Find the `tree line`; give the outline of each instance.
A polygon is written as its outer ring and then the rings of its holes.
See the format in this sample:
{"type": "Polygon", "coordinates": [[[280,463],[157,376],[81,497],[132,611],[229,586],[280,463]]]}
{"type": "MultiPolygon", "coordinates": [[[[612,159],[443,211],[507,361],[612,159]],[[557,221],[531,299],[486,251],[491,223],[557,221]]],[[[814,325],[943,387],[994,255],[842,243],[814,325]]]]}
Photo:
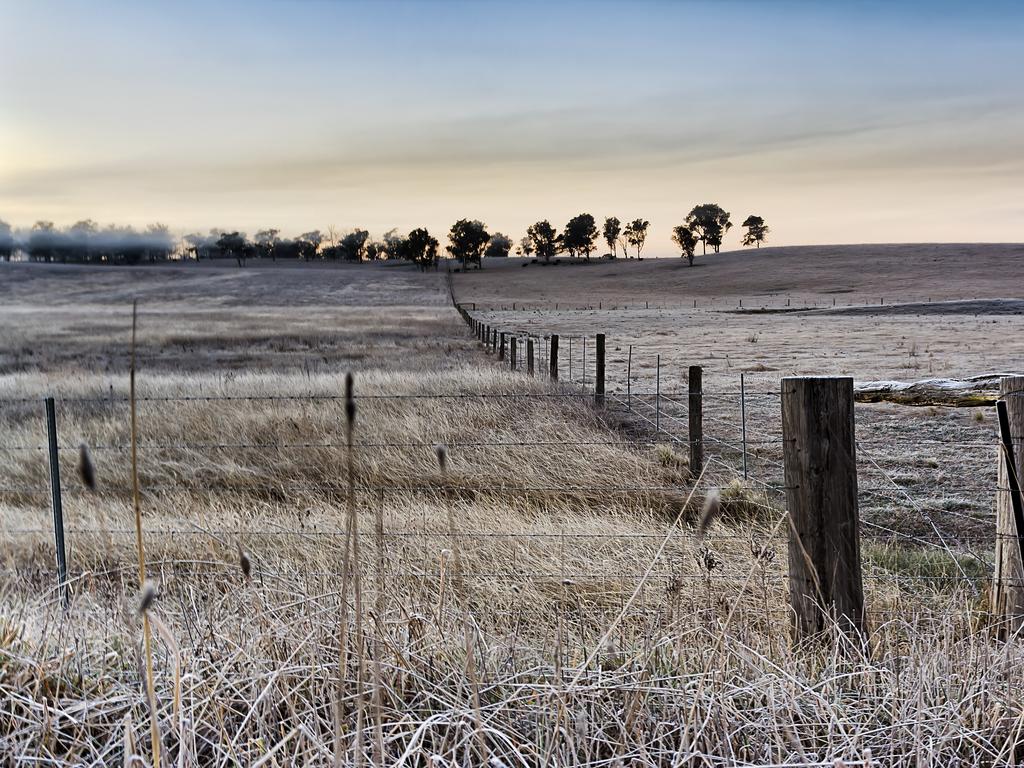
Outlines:
{"type": "Polygon", "coordinates": [[[24,252],[32,261],[96,263],[107,262],[131,264],[169,259],[175,250],[175,239],[165,225],[153,224],[143,230],[113,225],[101,228],[93,220],[82,220],[64,229],[57,228],[51,221],[39,221],[26,233],[15,233],[7,222],[0,221],[0,259],[9,260],[19,251],[24,252]]]}
{"type": "MultiPolygon", "coordinates": [[[[517,247],[516,254],[527,257],[535,256],[547,262],[558,253],[566,253],[570,256],[589,258],[596,249],[596,242],[599,235],[595,218],[588,212],[569,219],[561,234],[546,219],[531,225],[517,247]]],[[[718,254],[725,235],[732,226],[730,214],[716,203],[704,203],[694,207],[682,223],[673,227],[672,238],[692,267],[698,242],[702,245],[702,253],[706,254],[708,245],[718,254]]],[[[623,224],[617,217],[607,217],[600,233],[609,249],[606,257],[617,258],[620,248],[624,257],[630,258],[630,247],[635,249],[635,257],[639,259],[646,242],[650,221],[639,218],[623,224]]],[[[762,217],[750,214],[742,223],[745,230],[742,240],[743,245],[759,247],[767,238],[769,229],[762,217]]]]}
{"type": "MultiPolygon", "coordinates": [[[[62,230],[49,221],[39,221],[27,232],[16,234],[7,223],[0,221],[0,259],[9,260],[19,250],[31,261],[133,264],[179,258],[201,260],[232,259],[241,267],[250,259],[359,262],[386,259],[403,259],[424,269],[437,268],[440,243],[424,228],[417,228],[402,236],[395,228],[373,240],[367,230],[358,228],[341,234],[331,227],[325,233],[315,229],[292,238],[282,236],[278,228],[259,229],[251,239],[243,232],[212,229],[207,233],[188,233],[178,243],[164,224],[153,224],[143,230],[115,226],[101,227],[91,220],[82,220],[62,230]]],[[[624,224],[616,217],[607,217],[600,232],[593,214],[583,213],[571,218],[560,233],[545,219],[532,224],[517,244],[502,232],[491,233],[480,220],[460,219],[449,229],[446,253],[465,268],[482,265],[482,259],[508,257],[515,245],[515,254],[548,262],[559,254],[590,260],[601,236],[609,250],[605,258],[630,257],[641,258],[651,222],[638,218],[624,224]]],[[[716,254],[732,225],[729,213],[713,202],[696,205],[681,223],[672,228],[672,239],[692,267],[699,242],[705,255],[709,245],[716,254]]],[[[743,246],[760,246],[770,232],[762,217],[753,214],[744,220],[743,246]]]]}

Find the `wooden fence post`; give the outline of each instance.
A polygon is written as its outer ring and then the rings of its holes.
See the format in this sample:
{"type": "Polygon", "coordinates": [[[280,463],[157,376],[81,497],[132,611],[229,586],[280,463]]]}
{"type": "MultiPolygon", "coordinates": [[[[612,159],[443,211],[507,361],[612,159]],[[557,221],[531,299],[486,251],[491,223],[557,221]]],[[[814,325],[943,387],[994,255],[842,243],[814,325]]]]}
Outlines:
{"type": "Polygon", "coordinates": [[[690,366],[688,372],[688,415],[690,462],[690,472],[695,477],[699,475],[703,468],[704,461],[703,454],[702,383],[702,366],[690,366]]]}
{"type": "Polygon", "coordinates": [[[506,332],[500,332],[500,342],[499,346],[498,359],[501,361],[505,360],[506,354],[506,332]]]}
{"type": "Polygon", "coordinates": [[[1018,518],[1015,502],[1020,503],[1020,485],[1024,478],[1024,376],[1001,378],[1000,399],[1006,405],[999,408],[1003,442],[999,450],[997,484],[995,561],[993,605],[998,623],[998,637],[1006,639],[1020,632],[1024,624],[1024,566],[1022,562],[1022,548],[1024,532],[1018,518]],[[1014,470],[1012,475],[1008,461],[1011,450],[1014,470]]]}
{"type": "Polygon", "coordinates": [[[512,335],[510,339],[510,369],[514,371],[517,369],[517,335],[512,335]]]}
{"type": "Polygon", "coordinates": [[[853,380],[848,377],[800,377],[783,379],[781,396],[785,485],[790,519],[789,555],[788,559],[790,600],[794,616],[794,632],[797,640],[813,636],[830,626],[830,615],[835,617],[843,631],[863,633],[866,629],[861,567],[855,443],[853,380]]]}
{"type": "Polygon", "coordinates": [[[527,364],[527,371],[528,375],[533,376],[534,374],[534,341],[532,337],[528,337],[526,350],[527,364]]]}
{"type": "Polygon", "coordinates": [[[50,482],[51,488],[51,498],[58,579],[58,586],[61,591],[65,607],[69,604],[69,588],[67,576],[67,568],[59,461],[59,454],[54,397],[46,397],[45,402],[45,409],[47,428],[50,482]]]}
{"type": "Polygon", "coordinates": [[[558,334],[552,334],[550,338],[549,349],[549,374],[551,378],[557,380],[558,376],[559,339],[558,334]]]}
{"type": "Polygon", "coordinates": [[[596,363],[595,378],[595,404],[599,407],[603,406],[605,401],[605,350],[606,336],[602,333],[596,334],[596,350],[595,359],[596,363]]]}

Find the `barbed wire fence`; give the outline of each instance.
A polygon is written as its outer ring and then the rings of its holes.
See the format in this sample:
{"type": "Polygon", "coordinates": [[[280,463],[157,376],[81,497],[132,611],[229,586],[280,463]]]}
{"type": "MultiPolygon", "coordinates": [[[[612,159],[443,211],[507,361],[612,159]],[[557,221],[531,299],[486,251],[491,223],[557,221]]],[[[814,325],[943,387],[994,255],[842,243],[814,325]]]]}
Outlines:
{"type": "MultiPolygon", "coordinates": [[[[781,423],[781,395],[777,382],[740,373],[736,388],[702,389],[699,365],[669,374],[655,350],[639,377],[637,361],[645,350],[630,344],[611,375],[605,362],[605,335],[533,335],[524,330],[500,331],[461,307],[465,319],[488,351],[514,370],[544,375],[594,398],[607,414],[635,424],[670,448],[689,451],[691,466],[696,458],[709,478],[727,486],[743,481],[742,488],[761,496],[760,502],[769,508],[786,509],[787,499],[781,423]],[[534,349],[539,359],[525,361],[506,355],[512,347],[534,349]],[[697,383],[684,390],[664,385],[669,381],[686,384],[696,373],[697,383]]],[[[957,428],[951,436],[944,427],[938,437],[921,437],[936,430],[927,428],[894,432],[883,420],[859,424],[856,445],[860,525],[873,543],[921,550],[928,569],[943,572],[923,579],[963,587],[978,596],[988,579],[1018,578],[994,571],[993,545],[1016,546],[1021,539],[1018,528],[1007,532],[993,513],[996,498],[1015,494],[1007,481],[998,482],[996,469],[1005,458],[1006,448],[987,418],[984,424],[957,428]],[[908,475],[907,466],[924,471],[908,475]]],[[[895,575],[882,566],[890,557],[882,551],[869,558],[866,574],[883,572],[896,576],[913,574],[904,564],[895,575]]],[[[1019,434],[1011,439],[1019,452],[1024,449],[1019,434]]]]}
{"type": "MultiPolygon", "coordinates": [[[[725,503],[744,507],[752,517],[775,521],[785,515],[789,502],[781,421],[781,392],[763,379],[741,376],[735,388],[703,389],[691,369],[669,375],[658,358],[640,374],[634,364],[644,351],[632,346],[610,377],[604,336],[535,336],[492,328],[465,313],[485,348],[512,370],[552,380],[544,391],[367,394],[361,398],[414,409],[433,399],[471,409],[489,401],[564,400],[598,404],[602,414],[622,427],[611,440],[479,440],[451,443],[451,450],[596,450],[600,448],[664,451],[662,459],[688,465],[691,478],[703,472],[705,487],[719,486],[725,503]]],[[[307,509],[324,504],[340,505],[348,491],[339,477],[280,478],[251,470],[305,454],[339,459],[348,448],[339,431],[315,440],[264,439],[158,440],[139,442],[147,506],[155,511],[146,528],[147,539],[165,543],[170,555],[201,540],[229,549],[241,539],[258,556],[286,542],[311,541],[328,552],[343,545],[344,527],[322,521],[307,509]],[[183,496],[206,498],[213,509],[248,498],[293,515],[253,515],[243,522],[190,520],[172,511],[183,496]],[[254,453],[259,461],[223,464],[226,455],[254,453]]],[[[481,587],[515,583],[529,589],[557,590],[584,582],[619,605],[632,589],[669,593],[681,583],[728,585],[739,594],[749,574],[750,555],[765,560],[761,578],[784,590],[788,572],[785,552],[792,540],[786,527],[749,533],[722,527],[699,539],[689,525],[676,534],[683,547],[672,549],[651,569],[644,569],[666,532],[590,531],[565,523],[552,530],[459,530],[459,545],[501,550],[463,573],[481,587]],[[613,553],[608,558],[579,558],[580,551],[613,553]]],[[[76,429],[90,416],[124,420],[128,399],[112,392],[107,396],[3,399],[8,424],[24,423],[30,411],[39,421],[38,439],[0,445],[20,472],[0,482],[0,502],[9,512],[5,535],[38,545],[52,537],[59,552],[65,536],[72,556],[58,554],[58,587],[48,587],[54,599],[84,575],[73,559],[76,548],[91,540],[112,547],[131,544],[133,528],[76,516],[76,509],[125,501],[129,492],[127,479],[113,471],[98,493],[66,480],[85,434],[57,435],[57,408],[76,429]],[[69,515],[61,522],[55,509],[67,499],[69,515]],[[54,513],[54,524],[46,526],[47,500],[54,513]],[[50,443],[43,425],[54,427],[50,443]]],[[[893,436],[881,428],[859,435],[856,443],[860,523],[870,540],[928,553],[917,565],[881,550],[864,558],[865,582],[979,594],[994,576],[992,550],[995,518],[956,508],[936,509],[932,499],[900,482],[890,460],[893,436]],[[942,525],[940,514],[968,520],[978,535],[962,536],[942,525]],[[915,521],[911,527],[885,518],[896,508],[915,521]]],[[[574,484],[570,482],[423,482],[409,478],[356,486],[361,509],[381,508],[380,548],[387,551],[393,570],[412,580],[438,579],[440,554],[451,549],[451,533],[425,510],[438,496],[458,504],[485,500],[502,505],[532,496],[555,509],[573,500],[612,517],[626,509],[687,496],[690,484],[574,484]]],[[[304,394],[206,394],[139,397],[140,406],[156,409],[238,407],[328,409],[339,424],[343,395],[316,392],[304,394]]],[[[999,443],[981,429],[958,440],[906,437],[906,446],[929,452],[980,452],[993,472],[958,484],[957,491],[991,499],[1010,490],[994,477],[999,443]]],[[[363,439],[352,445],[362,452],[385,457],[399,451],[430,455],[433,442],[363,439]]],[[[187,558],[177,555],[156,563],[170,570],[235,567],[222,558],[187,558]]],[[[124,440],[90,443],[100,462],[122,462],[131,445],[124,440]]],[[[35,566],[9,558],[6,574],[36,584],[47,577],[35,566]]],[[[664,601],[643,599],[635,608],[643,613],[664,611],[664,601]]],[[[288,567],[268,556],[261,571],[268,578],[288,567]]],[[[306,574],[329,580],[337,571],[307,569],[306,574]]],[[[889,608],[875,604],[872,615],[884,616],[889,608]]],[[[104,569],[88,568],[91,579],[104,569]]],[[[783,603],[770,610],[788,613],[783,603]]]]}

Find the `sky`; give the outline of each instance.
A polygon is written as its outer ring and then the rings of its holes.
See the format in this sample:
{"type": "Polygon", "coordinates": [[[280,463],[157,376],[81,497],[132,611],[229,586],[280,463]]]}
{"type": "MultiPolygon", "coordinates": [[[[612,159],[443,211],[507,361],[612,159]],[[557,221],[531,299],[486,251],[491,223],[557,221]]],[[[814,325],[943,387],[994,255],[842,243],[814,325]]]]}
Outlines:
{"type": "Polygon", "coordinates": [[[773,245],[861,242],[1024,241],[1024,2],[774,2],[770,0],[699,2],[430,2],[344,2],[321,0],[147,3],[0,0],[0,218],[21,227],[43,218],[64,226],[80,219],[139,226],[161,221],[177,232],[275,227],[287,233],[360,227],[374,234],[425,226],[441,238],[457,218],[475,218],[517,239],[538,219],[559,226],[579,212],[651,221],[648,255],[673,255],[670,231],[696,203],[717,202],[733,215],[725,248],[738,247],[741,221],[750,213],[765,217],[773,245]]]}

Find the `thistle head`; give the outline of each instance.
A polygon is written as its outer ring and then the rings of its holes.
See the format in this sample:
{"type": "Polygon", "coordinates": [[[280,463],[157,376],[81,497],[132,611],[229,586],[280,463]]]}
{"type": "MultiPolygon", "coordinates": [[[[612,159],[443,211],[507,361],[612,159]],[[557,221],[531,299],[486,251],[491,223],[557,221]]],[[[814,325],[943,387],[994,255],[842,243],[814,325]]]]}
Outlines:
{"type": "Polygon", "coordinates": [[[95,468],[87,444],[83,442],[80,444],[78,469],[82,481],[86,488],[94,492],[97,488],[95,468]]]}

